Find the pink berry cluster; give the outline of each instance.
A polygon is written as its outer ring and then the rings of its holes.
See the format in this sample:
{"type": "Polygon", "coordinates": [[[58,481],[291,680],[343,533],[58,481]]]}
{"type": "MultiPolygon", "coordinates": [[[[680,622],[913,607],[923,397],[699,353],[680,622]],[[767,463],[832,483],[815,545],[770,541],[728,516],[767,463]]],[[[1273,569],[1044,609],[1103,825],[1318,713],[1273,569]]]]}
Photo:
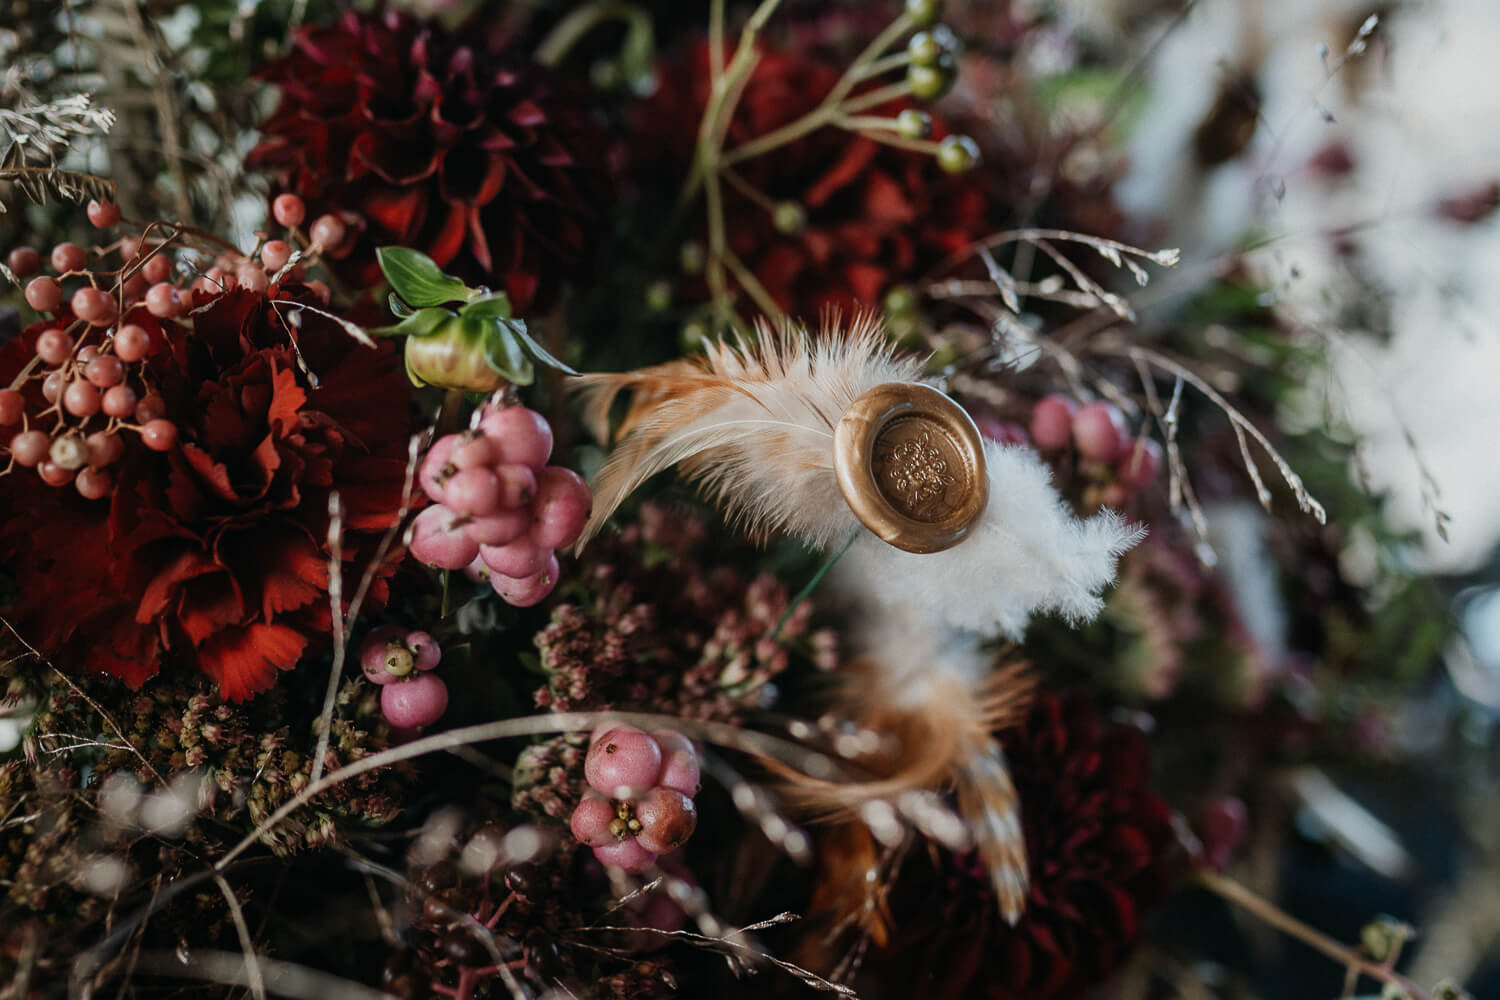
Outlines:
{"type": "Polygon", "coordinates": [[[1081,406],[1066,396],[1054,394],[1035,402],[1030,415],[1029,435],[1033,444],[1045,454],[1059,455],[1071,446],[1079,468],[1092,482],[1085,492],[1085,504],[1122,507],[1128,504],[1135,494],[1155,481],[1162,463],[1162,448],[1148,436],[1132,437],[1118,408],[1109,402],[1097,401],[1081,406]]]}
{"type": "Polygon", "coordinates": [[[434,723],[445,711],[449,698],[446,684],[432,672],[437,667],[442,655],[440,646],[428,633],[395,626],[384,626],[372,630],[360,646],[360,664],[365,677],[381,688],[381,707],[386,720],[397,729],[415,729],[434,723]]]}
{"type": "Polygon", "coordinates": [[[693,833],[698,819],[693,798],[699,788],[700,768],[694,744],[679,733],[664,729],[649,733],[626,725],[605,725],[594,732],[585,762],[585,777],[590,787],[571,815],[570,826],[575,838],[591,848],[602,863],[634,873],[644,871],[661,855],[677,850],[693,833]]]}
{"type": "Polygon", "coordinates": [[[438,438],[422,462],[419,483],[434,503],[414,518],[409,545],[411,553],[425,564],[444,569],[463,569],[475,580],[487,579],[498,595],[511,604],[523,608],[540,603],[555,586],[560,572],[555,550],[575,543],[586,523],[593,503],[589,488],[580,476],[567,468],[547,465],[553,442],[551,428],[541,415],[520,405],[486,410],[473,430],[438,438]]]}

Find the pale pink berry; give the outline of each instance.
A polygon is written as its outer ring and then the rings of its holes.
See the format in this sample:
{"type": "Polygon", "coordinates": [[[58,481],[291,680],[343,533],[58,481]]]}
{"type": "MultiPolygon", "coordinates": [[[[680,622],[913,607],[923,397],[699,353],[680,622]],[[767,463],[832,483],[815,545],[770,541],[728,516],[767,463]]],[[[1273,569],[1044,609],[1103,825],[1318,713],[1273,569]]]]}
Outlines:
{"type": "Polygon", "coordinates": [[[386,685],[411,672],[414,664],[412,655],[402,641],[405,630],[397,626],[383,626],[370,631],[361,644],[359,653],[362,672],[367,679],[378,685],[386,685]],[[405,652],[404,669],[400,657],[398,652],[405,652]],[[394,664],[395,670],[387,669],[394,664]]]}
{"type": "Polygon", "coordinates": [[[476,583],[487,583],[490,579],[491,575],[488,569],[484,564],[481,557],[477,557],[463,570],[465,577],[476,583]]]}
{"type": "Polygon", "coordinates": [[[87,451],[87,465],[94,467],[103,467],[118,461],[124,454],[125,444],[119,434],[100,430],[89,434],[85,440],[87,451]]]}
{"type": "Polygon", "coordinates": [[[124,366],[121,359],[113,355],[98,355],[86,363],[85,376],[89,382],[101,389],[107,389],[120,383],[124,377],[124,366]]]}
{"type": "MultiPolygon", "coordinates": [[[[474,518],[466,523],[465,530],[470,538],[482,546],[501,546],[521,538],[529,531],[531,524],[531,514],[528,508],[511,510],[503,510],[486,517],[474,518]]],[[[487,575],[489,567],[485,567],[487,575]]]]}
{"type": "Polygon", "coordinates": [[[183,303],[178,289],[168,283],[158,283],[149,288],[145,296],[146,310],[152,315],[159,318],[166,318],[174,316],[181,312],[183,308],[183,303]]]}
{"type": "Polygon", "coordinates": [[[58,487],[66,485],[72,481],[75,474],[75,470],[65,468],[50,460],[41,462],[37,467],[39,477],[48,485],[58,487]]]}
{"type": "Polygon", "coordinates": [[[61,329],[49,329],[42,332],[38,337],[35,348],[36,354],[44,363],[54,366],[63,364],[71,355],[74,347],[73,337],[61,329]]]}
{"type": "Polygon", "coordinates": [[[41,268],[41,256],[37,250],[28,246],[22,246],[14,249],[10,252],[7,259],[10,267],[18,278],[28,278],[38,273],[41,268]]]}
{"type": "MultiPolygon", "coordinates": [[[[177,437],[177,426],[166,419],[158,418],[146,422],[142,427],[140,432],[142,441],[147,448],[156,451],[163,452],[169,450],[175,444],[177,437]]],[[[137,406],[144,405],[144,400],[137,406]]]]}
{"type": "Polygon", "coordinates": [[[97,346],[90,344],[79,349],[75,357],[75,361],[81,365],[85,366],[99,356],[100,352],[97,346]]]}
{"type": "Polygon", "coordinates": [[[105,498],[112,492],[114,484],[113,477],[109,472],[93,467],[87,467],[77,472],[74,484],[80,495],[87,499],[96,500],[105,498]]]}
{"type": "Polygon", "coordinates": [[[460,435],[446,435],[437,439],[429,449],[420,466],[418,478],[420,485],[429,498],[440,503],[446,501],[446,487],[448,480],[457,472],[457,466],[452,464],[451,458],[454,451],[461,442],[460,435]]]}
{"type": "Polygon", "coordinates": [[[103,412],[108,416],[120,419],[128,419],[135,411],[138,401],[137,393],[127,385],[114,385],[104,392],[102,403],[103,412]]]}
{"type": "Polygon", "coordinates": [[[548,548],[562,548],[572,545],[578,538],[587,522],[592,506],[592,495],[586,483],[576,472],[562,467],[544,468],[538,478],[537,496],[534,505],[534,524],[531,537],[538,545],[548,548]]]}
{"type": "Polygon", "coordinates": [[[429,725],[441,717],[448,704],[449,697],[446,685],[441,678],[431,673],[418,673],[408,679],[386,685],[381,692],[382,713],[390,724],[399,728],[415,728],[429,725]]]}
{"type": "Polygon", "coordinates": [[[1154,482],[1162,464],[1163,452],[1161,447],[1155,440],[1148,437],[1142,437],[1127,443],[1122,449],[1121,455],[1116,464],[1115,474],[1120,483],[1131,489],[1142,489],[1154,482]]]}
{"type": "Polygon", "coordinates": [[[85,380],[79,379],[69,383],[63,393],[62,401],[64,409],[73,416],[88,417],[99,411],[102,400],[101,394],[97,386],[85,380]]]}
{"type": "Polygon", "coordinates": [[[559,569],[556,555],[549,553],[547,561],[539,572],[527,578],[514,578],[491,572],[489,580],[491,586],[502,599],[515,607],[528,607],[536,605],[546,598],[555,587],[559,577],[559,569]]]}
{"type": "Polygon", "coordinates": [[[145,262],[141,269],[140,274],[147,283],[154,284],[166,281],[171,275],[172,265],[171,260],[166,253],[162,252],[155,255],[145,262]]]}
{"type": "Polygon", "coordinates": [[[42,388],[43,398],[49,403],[57,403],[60,399],[69,382],[64,371],[58,370],[50,373],[44,378],[42,388]]]}
{"type": "Polygon", "coordinates": [[[280,271],[289,262],[292,252],[291,246],[283,240],[270,240],[263,245],[260,255],[261,261],[266,271],[274,274],[280,271]]]}
{"type": "Polygon", "coordinates": [[[518,464],[501,464],[494,467],[494,471],[499,481],[501,490],[500,505],[502,509],[517,509],[529,507],[537,494],[538,484],[538,477],[531,467],[518,464]]]}
{"type": "Polygon", "coordinates": [[[118,205],[112,202],[105,201],[91,200],[86,209],[86,214],[92,224],[99,228],[109,228],[117,224],[121,218],[121,211],[118,205]]]}
{"type": "Polygon", "coordinates": [[[635,800],[635,814],[641,825],[637,838],[643,847],[657,854],[669,853],[681,846],[695,830],[697,819],[696,810],[693,800],[679,791],[665,787],[654,787],[635,800]]]}
{"type": "Polygon", "coordinates": [[[57,280],[49,276],[41,276],[31,280],[27,285],[24,292],[24,298],[28,305],[39,312],[57,312],[62,300],[62,289],[57,280]]]}
{"type": "MultiPolygon", "coordinates": [[[[114,336],[113,345],[116,356],[123,362],[134,363],[146,357],[151,348],[151,338],[147,329],[135,324],[128,324],[119,328],[114,336]]],[[[172,292],[175,298],[175,289],[165,286],[172,292]]],[[[148,311],[150,306],[148,300],[148,311]]]]}
{"type": "Polygon", "coordinates": [[[495,463],[494,449],[489,440],[478,432],[468,432],[456,436],[458,440],[454,443],[447,461],[456,469],[464,469],[472,467],[492,467],[495,463]]]}
{"type": "Polygon", "coordinates": [[[425,564],[443,569],[464,569],[480,552],[479,545],[469,538],[453,512],[440,505],[433,505],[421,511],[413,521],[409,546],[412,555],[425,564]]]}
{"type": "Polygon", "coordinates": [[[522,406],[514,406],[488,413],[480,422],[479,428],[495,447],[497,463],[518,464],[537,469],[544,467],[551,453],[553,438],[550,426],[542,415],[522,406]]]}
{"type": "Polygon", "coordinates": [[[1102,401],[1088,404],[1077,411],[1072,420],[1072,436],[1081,458],[1109,462],[1114,462],[1120,453],[1123,440],[1123,420],[1118,410],[1111,404],[1102,401]]]}
{"type": "Polygon", "coordinates": [[[640,844],[638,838],[631,837],[609,845],[593,848],[594,855],[602,864],[634,874],[647,871],[655,862],[657,856],[640,844]]]}
{"type": "Polygon", "coordinates": [[[535,544],[525,537],[502,545],[486,545],[480,548],[480,555],[492,573],[516,579],[528,578],[540,572],[546,564],[550,551],[535,544]]]}
{"type": "Polygon", "coordinates": [[[325,214],[316,219],[309,230],[309,235],[313,245],[327,251],[335,251],[341,246],[346,236],[347,228],[342,220],[335,215],[325,214]]]}
{"type": "Polygon", "coordinates": [[[165,401],[157,394],[148,394],[140,400],[137,406],[135,415],[137,423],[146,424],[165,415],[166,409],[165,401]]]}
{"type": "Polygon", "coordinates": [[[1068,397],[1052,394],[1038,401],[1033,407],[1030,420],[1030,435],[1037,448],[1043,451],[1053,451],[1066,446],[1072,437],[1074,415],[1079,407],[1068,397]]]}
{"type": "Polygon", "coordinates": [[[618,840],[611,831],[610,827],[616,817],[616,812],[609,800],[594,791],[587,791],[570,817],[570,828],[574,836],[582,843],[591,847],[602,847],[615,844],[618,840]]]}
{"type": "Polygon", "coordinates": [[[434,638],[424,631],[414,630],[406,634],[404,643],[414,656],[414,667],[420,671],[431,671],[439,664],[442,654],[441,647],[434,638]]]}
{"type": "Polygon", "coordinates": [[[20,422],[25,411],[25,399],[20,391],[6,388],[8,389],[0,389],[0,426],[9,426],[20,422]]]}
{"type": "Polygon", "coordinates": [[[265,291],[269,285],[269,280],[264,268],[253,263],[245,263],[236,269],[235,275],[238,286],[252,292],[259,293],[265,291]]]}
{"type": "Polygon", "coordinates": [[[278,195],[274,200],[272,207],[272,214],[277,223],[286,227],[295,227],[301,224],[305,217],[306,211],[305,204],[299,196],[289,193],[278,195]]]}
{"type": "Polygon", "coordinates": [[[465,517],[487,516],[500,511],[502,494],[500,480],[492,469],[477,467],[461,468],[443,485],[445,506],[465,517]]]}
{"type": "Polygon", "coordinates": [[[88,253],[82,248],[70,242],[64,242],[53,248],[51,255],[51,262],[54,270],[60,274],[81,270],[86,266],[88,259],[88,253]]]}
{"type": "Polygon", "coordinates": [[[34,467],[46,459],[51,446],[51,438],[44,432],[37,430],[30,430],[19,433],[12,438],[9,446],[13,457],[17,464],[24,467],[34,467]]]}
{"type": "Polygon", "coordinates": [[[631,726],[617,725],[593,742],[585,759],[585,777],[591,787],[602,794],[616,798],[628,798],[633,790],[647,790],[655,784],[662,767],[663,757],[660,745],[648,733],[631,726]]]}
{"type": "Polygon", "coordinates": [[[663,766],[656,783],[691,797],[699,790],[701,775],[700,765],[696,748],[688,738],[673,730],[658,730],[651,733],[663,751],[663,766]]]}
{"type": "Polygon", "coordinates": [[[71,298],[70,307],[76,316],[94,326],[107,326],[114,320],[117,309],[115,300],[104,291],[90,286],[86,286],[77,290],[71,298]]]}
{"type": "Polygon", "coordinates": [[[306,287],[323,305],[327,305],[331,299],[331,291],[328,285],[319,279],[306,282],[306,287]]]}

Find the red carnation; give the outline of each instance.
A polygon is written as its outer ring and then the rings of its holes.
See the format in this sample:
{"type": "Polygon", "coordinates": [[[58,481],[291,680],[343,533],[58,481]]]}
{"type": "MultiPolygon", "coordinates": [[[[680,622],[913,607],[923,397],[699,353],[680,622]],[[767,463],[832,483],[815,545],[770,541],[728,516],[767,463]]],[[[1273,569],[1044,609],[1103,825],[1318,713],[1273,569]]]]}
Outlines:
{"type": "MultiPolygon", "coordinates": [[[[192,314],[192,329],[154,319],[140,306],[127,318],[149,329],[157,347],[146,363],[146,381],[161,395],[178,440],[167,452],[150,451],[129,433],[124,457],[112,466],[118,483],[108,500],[87,501],[74,490],[50,487],[24,469],[5,478],[0,497],[0,556],[18,580],[17,600],[7,614],[21,633],[66,668],[79,667],[115,676],[135,687],[170,663],[199,669],[215,680],[226,697],[237,700],[267,689],[330,629],[327,538],[330,494],[337,491],[343,503],[347,595],[399,511],[410,431],[409,390],[399,353],[388,344],[363,348],[332,320],[296,306],[319,301],[301,287],[260,294],[239,290],[223,294],[192,314]],[[289,331],[284,319],[295,312],[301,324],[289,331]]],[[[0,351],[0,381],[8,382],[34,352],[37,337],[66,319],[34,325],[0,351]]],[[[369,597],[375,607],[384,601],[385,585],[378,579],[369,597]]]]}
{"type": "MultiPolygon", "coordinates": [[[[722,184],[729,245],[784,311],[812,318],[828,305],[843,309],[875,304],[891,285],[916,280],[933,265],[990,230],[987,200],[971,177],[944,175],[931,156],[897,149],[840,128],[823,127],[787,145],[735,165],[733,170],[771,200],[801,206],[807,225],[794,236],[777,231],[770,213],[728,183],[722,184]]],[[[636,153],[645,184],[679,184],[687,177],[698,127],[710,90],[709,48],[701,42],[681,58],[660,67],[660,89],[636,114],[636,153]]],[[[727,133],[726,151],[787,124],[814,109],[840,78],[843,69],[807,52],[765,50],[750,78],[727,133]]],[[[894,101],[864,113],[892,116],[910,103],[894,101]]],[[[934,120],[933,139],[949,134],[942,122],[934,120]]]]}
{"type": "Polygon", "coordinates": [[[1142,913],[1163,895],[1169,880],[1168,857],[1173,840],[1168,808],[1147,786],[1148,750],[1139,730],[1103,724],[1084,697],[1042,694],[1023,723],[1002,739],[1020,798],[1031,880],[1025,914],[1014,929],[1003,921],[990,889],[988,876],[975,855],[926,857],[923,851],[902,871],[889,902],[896,925],[890,944],[874,958],[876,974],[907,986],[888,995],[997,1000],[1037,1000],[1083,996],[1121,962],[1139,933],[1142,913]]]}
{"type": "Polygon", "coordinates": [[[397,244],[423,251],[451,274],[505,290],[521,314],[547,295],[582,262],[604,214],[606,142],[585,111],[524,55],[479,51],[440,28],[394,12],[371,16],[348,12],[334,25],[302,29],[292,53],[261,71],[283,91],[278,109],[260,126],[265,138],[248,156],[247,166],[272,172],[278,189],[304,198],[311,219],[321,213],[346,213],[356,223],[347,242],[327,262],[345,279],[363,288],[381,281],[373,250],[397,244]]]}

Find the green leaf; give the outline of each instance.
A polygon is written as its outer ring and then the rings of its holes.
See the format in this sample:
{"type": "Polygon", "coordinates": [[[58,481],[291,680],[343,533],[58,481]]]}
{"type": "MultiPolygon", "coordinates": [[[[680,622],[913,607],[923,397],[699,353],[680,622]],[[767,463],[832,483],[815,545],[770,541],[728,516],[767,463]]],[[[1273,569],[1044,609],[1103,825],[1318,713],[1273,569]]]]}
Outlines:
{"type": "Polygon", "coordinates": [[[403,319],[413,314],[414,310],[402,300],[399,296],[391,292],[388,296],[388,306],[391,312],[399,318],[397,319],[403,319]]]}
{"type": "Polygon", "coordinates": [[[536,361],[554,368],[572,376],[578,376],[580,373],[548,352],[539,342],[529,335],[523,322],[519,321],[513,321],[508,325],[525,346],[528,352],[536,361]]]}
{"type": "Polygon", "coordinates": [[[474,299],[460,309],[460,314],[467,318],[471,316],[485,320],[510,320],[513,315],[510,300],[504,292],[486,294],[474,299]]]}
{"type": "Polygon", "coordinates": [[[426,255],[408,248],[392,246],[377,249],[377,258],[383,272],[396,294],[412,306],[419,308],[442,305],[449,302],[468,299],[472,292],[462,281],[445,273],[426,255]]]}
{"type": "Polygon", "coordinates": [[[437,307],[427,307],[410,314],[399,323],[392,326],[373,329],[366,331],[373,336],[408,336],[421,337],[433,334],[446,322],[456,315],[450,310],[437,307]]]}
{"type": "MultiPolygon", "coordinates": [[[[530,385],[534,379],[534,367],[514,335],[510,324],[494,323],[487,329],[481,328],[478,335],[482,337],[487,359],[492,368],[512,383],[521,386],[530,385]]],[[[484,322],[466,317],[465,323],[479,324],[484,322]]]]}

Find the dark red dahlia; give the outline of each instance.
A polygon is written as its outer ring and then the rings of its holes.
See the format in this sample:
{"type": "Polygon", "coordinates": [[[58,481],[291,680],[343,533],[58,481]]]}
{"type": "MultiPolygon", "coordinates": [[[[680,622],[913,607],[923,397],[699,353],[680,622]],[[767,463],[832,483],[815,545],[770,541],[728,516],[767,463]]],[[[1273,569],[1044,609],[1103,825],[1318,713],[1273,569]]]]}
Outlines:
{"type": "MultiPolygon", "coordinates": [[[[812,318],[828,305],[848,311],[855,306],[876,304],[891,285],[915,280],[935,264],[991,230],[987,199],[970,177],[944,175],[931,156],[890,147],[853,132],[827,126],[785,146],[733,166],[737,174],[771,200],[801,206],[807,225],[794,236],[777,231],[771,213],[728,183],[723,184],[729,245],[782,308],[793,315],[812,318]]],[[[709,46],[699,42],[683,56],[660,67],[660,88],[636,115],[634,162],[641,164],[642,185],[678,185],[687,177],[700,119],[709,96],[709,46]]],[[[727,131],[726,151],[793,121],[815,108],[843,74],[840,67],[806,51],[763,51],[727,131]]],[[[889,116],[911,105],[893,101],[864,113],[889,116]]],[[[941,139],[949,130],[935,119],[933,139],[941,139]]]]}
{"type": "Polygon", "coordinates": [[[519,313],[527,312],[583,263],[605,215],[607,142],[585,108],[523,53],[484,51],[436,26],[393,12],[370,16],[349,12],[332,25],[303,29],[291,54],[263,69],[260,75],[282,87],[281,103],[261,127],[265,139],[248,156],[247,166],[271,173],[278,191],[294,192],[307,201],[309,220],[321,213],[345,213],[355,227],[330,264],[343,278],[366,288],[380,281],[373,250],[389,244],[422,250],[450,273],[506,291],[519,313]]]}
{"type": "MultiPolygon", "coordinates": [[[[74,490],[49,487],[27,469],[0,479],[0,561],[17,580],[17,599],[6,615],[26,639],[50,655],[61,668],[103,672],[136,686],[169,665],[201,670],[235,701],[264,690],[329,633],[328,561],[329,497],[337,490],[345,512],[343,552],[348,595],[400,508],[409,435],[414,428],[401,356],[390,344],[362,347],[332,320],[296,305],[321,303],[310,291],[295,285],[265,295],[236,289],[193,312],[191,330],[136,308],[127,319],[150,330],[155,346],[144,373],[177,428],[177,442],[165,452],[148,450],[134,433],[123,432],[126,452],[112,467],[117,483],[109,499],[86,500],[74,490]],[[295,335],[284,322],[293,312],[301,315],[295,335]]],[[[36,339],[58,321],[35,324],[0,352],[0,381],[8,382],[34,352],[36,339]]],[[[386,586],[377,577],[369,606],[382,604],[386,586]]],[[[400,552],[388,557],[381,575],[388,575],[400,552]]]]}
{"type": "Polygon", "coordinates": [[[1168,860],[1173,841],[1168,808],[1147,786],[1148,751],[1143,735],[1135,729],[1103,724],[1089,701],[1080,695],[1041,694],[1023,723],[1004,737],[1004,748],[1020,795],[1031,882],[1025,913],[1014,929],[1003,922],[978,857],[943,854],[913,859],[902,872],[889,900],[894,926],[890,942],[874,959],[876,973],[907,985],[887,995],[996,1000],[1040,1000],[1079,997],[1119,965],[1140,932],[1142,914],[1163,895],[1170,877],[1168,860]]]}

